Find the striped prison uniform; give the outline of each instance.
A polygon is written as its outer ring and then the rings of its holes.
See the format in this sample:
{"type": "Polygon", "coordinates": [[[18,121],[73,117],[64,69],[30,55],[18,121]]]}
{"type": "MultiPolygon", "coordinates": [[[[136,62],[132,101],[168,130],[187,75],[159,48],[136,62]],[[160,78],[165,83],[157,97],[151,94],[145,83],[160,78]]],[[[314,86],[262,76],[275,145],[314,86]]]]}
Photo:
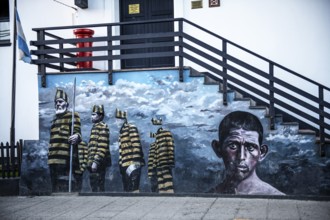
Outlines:
{"type": "Polygon", "coordinates": [[[87,162],[88,150],[87,143],[83,141],[81,141],[78,145],[78,151],[79,167],[80,169],[75,170],[75,173],[79,174],[83,174],[87,166],[87,162]]]}
{"type": "Polygon", "coordinates": [[[139,191],[140,176],[141,172],[141,167],[145,165],[144,156],[137,127],[134,125],[125,122],[122,127],[120,131],[119,140],[119,165],[125,192],[126,190],[127,192],[132,191],[139,191]],[[132,172],[129,177],[126,173],[127,168],[133,164],[139,166],[139,168],[132,172]]]}
{"type": "Polygon", "coordinates": [[[94,124],[91,130],[90,139],[88,145],[88,160],[87,165],[90,171],[90,182],[93,192],[104,191],[104,187],[106,171],[106,167],[111,166],[111,158],[109,146],[110,141],[109,138],[110,132],[109,128],[107,124],[102,121],[94,124]],[[97,168],[96,172],[91,172],[91,167],[94,162],[97,164],[97,168]]]}
{"type": "Polygon", "coordinates": [[[174,140],[172,135],[170,131],[159,128],[156,134],[156,142],[155,159],[157,174],[158,185],[158,189],[160,193],[173,193],[174,191],[173,183],[172,168],[173,168],[175,164],[174,155],[174,140]]]}
{"type": "Polygon", "coordinates": [[[87,156],[88,152],[87,143],[83,141],[81,141],[78,145],[78,156],[79,166],[77,169],[73,170],[75,179],[75,190],[73,191],[80,191],[82,186],[82,179],[83,173],[86,169],[87,165],[87,156]]]}
{"type": "Polygon", "coordinates": [[[157,174],[157,172],[155,160],[156,159],[155,156],[156,146],[157,146],[155,142],[154,142],[150,144],[150,147],[148,157],[148,176],[150,181],[151,187],[151,191],[154,192],[158,192],[157,174]]]}
{"type": "MultiPolygon", "coordinates": [[[[60,183],[59,180],[67,179],[69,175],[70,165],[70,144],[68,140],[71,135],[72,119],[72,112],[67,111],[62,114],[56,115],[52,122],[50,133],[50,139],[48,153],[48,162],[50,169],[53,191],[57,191],[68,190],[62,188],[67,188],[66,183],[60,183]]],[[[72,167],[73,171],[80,170],[77,145],[72,145],[73,149],[72,167]]],[[[73,134],[78,134],[80,141],[81,139],[81,126],[79,114],[75,111],[74,118],[74,125],[73,134]]],[[[77,178],[79,179],[79,175],[77,178]]],[[[72,173],[75,174],[75,172],[72,173]]]]}

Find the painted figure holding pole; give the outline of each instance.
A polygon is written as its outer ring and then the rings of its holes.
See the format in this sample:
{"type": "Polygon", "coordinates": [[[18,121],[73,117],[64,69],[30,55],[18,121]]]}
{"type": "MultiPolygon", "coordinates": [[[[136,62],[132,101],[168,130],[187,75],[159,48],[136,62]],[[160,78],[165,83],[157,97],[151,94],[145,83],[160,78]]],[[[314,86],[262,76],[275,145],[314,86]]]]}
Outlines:
{"type": "Polygon", "coordinates": [[[81,141],[81,127],[79,114],[74,111],[74,106],[72,112],[68,110],[69,104],[68,94],[63,89],[57,89],[54,100],[56,114],[54,119],[52,121],[50,132],[50,138],[48,156],[48,162],[50,170],[52,189],[53,192],[63,192],[67,191],[71,192],[71,182],[78,182],[77,187],[80,184],[78,179],[81,179],[81,171],[76,174],[75,170],[80,170],[78,155],[78,145],[81,141]]]}

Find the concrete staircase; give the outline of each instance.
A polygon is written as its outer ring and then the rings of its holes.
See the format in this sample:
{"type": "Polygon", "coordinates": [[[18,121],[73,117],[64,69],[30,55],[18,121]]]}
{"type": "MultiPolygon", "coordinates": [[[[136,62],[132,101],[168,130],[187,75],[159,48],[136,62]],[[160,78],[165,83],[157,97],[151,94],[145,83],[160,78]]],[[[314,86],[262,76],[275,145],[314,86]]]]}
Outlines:
{"type": "MultiPolygon", "coordinates": [[[[316,144],[319,146],[317,150],[319,155],[322,157],[330,157],[330,139],[326,139],[325,145],[320,143],[320,139],[315,131],[307,127],[303,125],[305,123],[300,123],[299,120],[294,120],[295,118],[282,111],[275,115],[275,122],[274,126],[270,126],[270,119],[269,110],[268,106],[258,103],[251,98],[247,97],[240,93],[229,88],[227,88],[227,95],[228,105],[235,101],[236,102],[246,102],[249,109],[253,111],[260,111],[260,110],[265,112],[264,117],[269,119],[267,131],[272,134],[279,134],[286,135],[290,134],[293,135],[297,135],[312,136],[314,139],[316,144]]],[[[210,77],[211,74],[207,72],[200,72],[193,68],[189,67],[190,71],[190,77],[203,77],[205,85],[219,85],[219,92],[223,94],[223,84],[214,77],[210,77]]]]}

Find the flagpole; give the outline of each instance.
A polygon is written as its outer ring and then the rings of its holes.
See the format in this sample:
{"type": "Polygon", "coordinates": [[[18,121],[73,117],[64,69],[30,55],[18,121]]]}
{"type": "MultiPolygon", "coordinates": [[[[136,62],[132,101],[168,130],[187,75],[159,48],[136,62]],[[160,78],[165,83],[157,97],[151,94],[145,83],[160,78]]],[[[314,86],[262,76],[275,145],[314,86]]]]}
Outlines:
{"type": "Polygon", "coordinates": [[[15,145],[15,122],[16,102],[16,51],[17,39],[16,41],[17,35],[17,30],[16,17],[17,9],[16,11],[17,4],[17,0],[14,0],[14,14],[13,21],[14,25],[13,32],[14,33],[13,38],[13,58],[12,77],[12,91],[11,110],[11,119],[10,138],[10,145],[13,146],[15,145]]]}

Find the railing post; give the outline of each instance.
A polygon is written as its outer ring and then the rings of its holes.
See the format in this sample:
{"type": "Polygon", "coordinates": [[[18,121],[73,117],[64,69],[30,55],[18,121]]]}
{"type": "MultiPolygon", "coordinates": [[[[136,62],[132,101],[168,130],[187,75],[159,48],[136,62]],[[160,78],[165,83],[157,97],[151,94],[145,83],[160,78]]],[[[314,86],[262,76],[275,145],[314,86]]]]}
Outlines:
{"type": "Polygon", "coordinates": [[[269,83],[270,87],[269,92],[270,100],[269,104],[269,108],[270,126],[270,130],[275,130],[275,115],[274,98],[274,79],[273,81],[274,75],[274,65],[273,63],[269,63],[269,83]]]}
{"type": "MultiPolygon", "coordinates": [[[[46,68],[45,64],[38,64],[38,71],[41,76],[41,85],[42,87],[46,87],[46,68]]],[[[40,41],[44,41],[45,39],[45,31],[43,30],[39,30],[37,33],[37,40],[40,41]]],[[[42,55],[38,55],[38,60],[43,60],[45,59],[45,55],[43,53],[42,55]]],[[[43,50],[45,49],[45,45],[40,45],[39,47],[38,45],[38,50],[43,50]]]]}
{"type": "Polygon", "coordinates": [[[107,27],[107,34],[108,42],[107,40],[108,49],[107,54],[108,52],[108,83],[109,85],[113,85],[113,77],[112,75],[113,71],[112,54],[112,27],[113,26],[109,25],[107,27]]]}
{"type": "Polygon", "coordinates": [[[323,117],[324,107],[323,103],[324,101],[324,90],[323,86],[319,85],[319,107],[320,111],[319,118],[319,123],[320,127],[319,129],[320,147],[320,156],[325,156],[325,129],[323,125],[325,122],[324,115],[323,117]]]}
{"type": "Polygon", "coordinates": [[[183,45],[182,47],[183,41],[183,20],[181,20],[183,19],[179,20],[179,78],[180,82],[183,82],[184,81],[183,76],[183,45]]]}
{"type": "MultiPolygon", "coordinates": [[[[64,63],[62,62],[60,62],[60,71],[63,72],[64,70],[64,63]]],[[[63,48],[63,43],[60,43],[59,45],[59,49],[63,49],[64,47],[63,48]]],[[[60,56],[59,56],[62,61],[64,57],[63,53],[60,53],[60,56]]]]}
{"type": "MultiPolygon", "coordinates": [[[[223,99],[223,105],[227,106],[228,104],[227,95],[228,97],[227,84],[227,68],[223,67],[223,76],[224,74],[222,87],[223,99]]],[[[223,39],[222,42],[222,46],[223,54],[226,55],[227,55],[227,44],[226,40],[223,39]]],[[[223,55],[223,63],[226,64],[227,64],[227,60],[223,55]]],[[[221,90],[220,83],[219,81],[219,87],[220,87],[219,89],[221,90]]]]}
{"type": "Polygon", "coordinates": [[[1,166],[1,170],[2,178],[5,178],[5,158],[4,153],[5,155],[4,146],[3,142],[1,142],[0,147],[1,158],[0,156],[1,162],[0,160],[1,164],[0,162],[1,166]]]}
{"type": "Polygon", "coordinates": [[[14,177],[16,176],[15,173],[15,159],[16,161],[15,154],[15,150],[17,143],[14,143],[14,144],[10,146],[10,153],[9,157],[10,169],[9,175],[10,177],[14,177]]]}
{"type": "Polygon", "coordinates": [[[21,139],[20,138],[19,143],[17,148],[17,152],[18,168],[18,176],[21,176],[21,166],[22,160],[23,144],[23,140],[21,139]]]}
{"type": "Polygon", "coordinates": [[[5,174],[6,172],[6,177],[9,178],[10,176],[10,154],[9,147],[10,149],[10,145],[7,141],[6,146],[6,150],[5,148],[6,154],[5,160],[6,162],[6,170],[5,174]]]}

